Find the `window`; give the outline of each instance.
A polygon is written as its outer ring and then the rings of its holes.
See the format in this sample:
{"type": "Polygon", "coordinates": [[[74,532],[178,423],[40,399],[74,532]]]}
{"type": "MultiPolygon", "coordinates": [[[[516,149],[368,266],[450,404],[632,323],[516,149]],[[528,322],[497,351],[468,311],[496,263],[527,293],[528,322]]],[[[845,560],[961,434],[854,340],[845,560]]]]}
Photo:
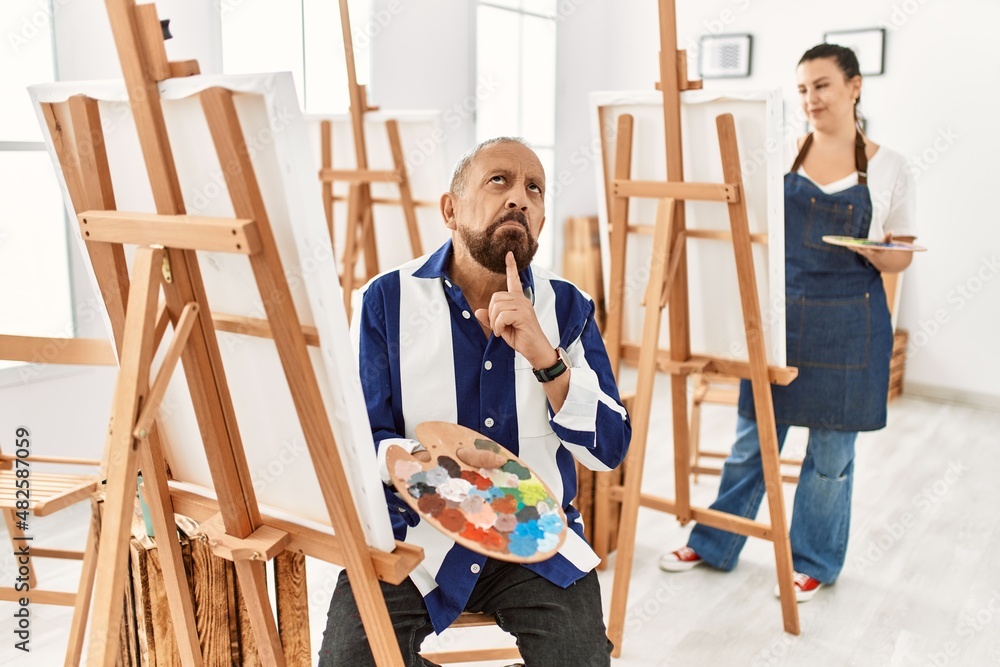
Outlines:
{"type": "Polygon", "coordinates": [[[492,93],[478,99],[476,122],[477,142],[498,136],[518,136],[526,140],[539,156],[547,177],[546,215],[549,222],[542,231],[537,261],[544,266],[554,266],[552,235],[556,226],[552,222],[556,217],[553,198],[555,123],[556,78],[556,0],[480,0],[477,9],[477,81],[490,81],[492,93]]]}
{"type": "MultiPolygon", "coordinates": [[[[0,26],[6,38],[0,49],[0,132],[0,295],[0,334],[54,337],[73,337],[74,329],[67,236],[67,218],[59,186],[26,86],[55,79],[51,4],[36,0],[5,0],[0,7],[0,26]]],[[[0,370],[24,364],[0,360],[0,370]]]]}
{"type": "MultiPolygon", "coordinates": [[[[310,112],[346,112],[350,104],[338,2],[331,0],[250,0],[243,2],[236,0],[221,0],[223,71],[231,74],[282,71],[292,71],[302,108],[310,112]]],[[[370,0],[348,0],[357,77],[360,84],[368,84],[370,68],[370,47],[372,35],[370,0]]]]}

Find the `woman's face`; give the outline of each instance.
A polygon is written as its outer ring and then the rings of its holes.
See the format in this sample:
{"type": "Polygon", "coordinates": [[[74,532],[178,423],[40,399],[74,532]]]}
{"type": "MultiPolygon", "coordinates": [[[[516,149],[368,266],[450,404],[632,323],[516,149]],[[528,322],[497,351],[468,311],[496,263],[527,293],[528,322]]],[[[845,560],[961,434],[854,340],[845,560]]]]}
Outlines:
{"type": "Polygon", "coordinates": [[[856,76],[848,80],[833,58],[818,58],[801,63],[798,67],[798,89],[802,107],[812,127],[821,132],[828,132],[836,130],[844,124],[854,125],[854,103],[860,94],[861,86],[861,76],[856,76]]]}

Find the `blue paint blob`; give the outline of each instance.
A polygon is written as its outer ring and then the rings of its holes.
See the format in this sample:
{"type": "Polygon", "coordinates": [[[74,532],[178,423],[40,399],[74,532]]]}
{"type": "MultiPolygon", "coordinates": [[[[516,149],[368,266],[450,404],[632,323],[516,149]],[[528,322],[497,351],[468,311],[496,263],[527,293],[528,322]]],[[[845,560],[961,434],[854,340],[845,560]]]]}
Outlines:
{"type": "Polygon", "coordinates": [[[562,520],[556,513],[551,513],[542,516],[538,521],[538,525],[543,532],[553,534],[557,534],[562,531],[564,525],[562,520]]]}
{"type": "Polygon", "coordinates": [[[544,532],[540,527],[538,521],[532,521],[519,523],[513,532],[513,537],[520,537],[529,538],[535,540],[542,539],[544,536],[544,532]]]}
{"type": "Polygon", "coordinates": [[[529,557],[535,554],[537,550],[537,540],[529,537],[512,535],[508,545],[508,549],[511,554],[520,557],[529,557]]]}

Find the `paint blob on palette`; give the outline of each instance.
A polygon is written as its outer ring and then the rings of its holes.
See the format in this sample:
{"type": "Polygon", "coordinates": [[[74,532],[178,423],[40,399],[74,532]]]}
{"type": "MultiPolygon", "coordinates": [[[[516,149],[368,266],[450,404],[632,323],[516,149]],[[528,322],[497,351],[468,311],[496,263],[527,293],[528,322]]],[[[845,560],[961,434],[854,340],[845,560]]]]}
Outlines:
{"type": "Polygon", "coordinates": [[[910,252],[919,252],[926,251],[925,247],[899,241],[885,242],[845,236],[834,236],[828,235],[821,237],[823,241],[829,244],[850,248],[865,248],[881,250],[903,251],[910,252]]]}
{"type": "Polygon", "coordinates": [[[526,563],[544,560],[555,554],[565,540],[566,520],[559,502],[544,483],[513,454],[488,438],[464,427],[443,422],[425,422],[416,427],[417,438],[431,454],[431,461],[422,462],[398,447],[389,448],[386,458],[391,478],[402,499],[430,524],[464,546],[478,553],[501,560],[526,563]],[[477,468],[464,463],[457,453],[463,446],[499,454],[503,462],[499,467],[477,468]]]}

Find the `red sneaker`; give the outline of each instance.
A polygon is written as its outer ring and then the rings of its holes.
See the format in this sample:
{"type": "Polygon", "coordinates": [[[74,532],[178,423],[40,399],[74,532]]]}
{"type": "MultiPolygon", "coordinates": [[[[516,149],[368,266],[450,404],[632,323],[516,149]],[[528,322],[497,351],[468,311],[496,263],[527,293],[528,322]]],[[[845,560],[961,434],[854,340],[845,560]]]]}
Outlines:
{"type": "MultiPolygon", "coordinates": [[[[806,602],[812,599],[818,590],[823,587],[823,584],[817,580],[807,575],[795,571],[793,578],[797,602],[806,602]]],[[[780,598],[780,588],[776,585],[774,591],[775,596],[780,598]]]]}
{"type": "Polygon", "coordinates": [[[669,572],[680,572],[689,570],[703,562],[702,558],[690,547],[686,546],[662,556],[659,561],[659,567],[663,570],[669,572]]]}

